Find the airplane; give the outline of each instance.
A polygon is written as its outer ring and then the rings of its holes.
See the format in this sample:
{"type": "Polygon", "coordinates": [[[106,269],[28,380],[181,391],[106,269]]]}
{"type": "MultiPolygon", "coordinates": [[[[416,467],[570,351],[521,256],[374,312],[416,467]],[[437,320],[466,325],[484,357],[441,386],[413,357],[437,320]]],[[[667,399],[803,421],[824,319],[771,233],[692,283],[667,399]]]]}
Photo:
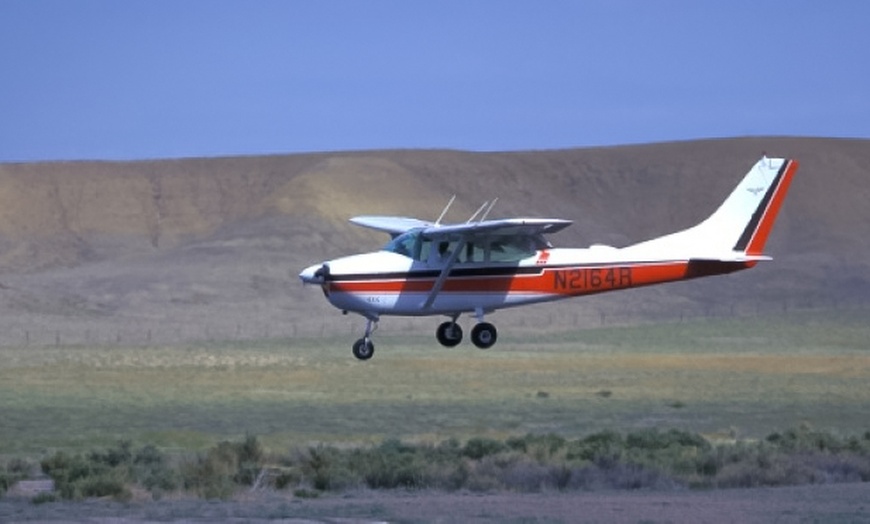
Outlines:
{"type": "Polygon", "coordinates": [[[365,334],[352,345],[353,356],[366,361],[374,355],[372,336],[382,315],[415,316],[441,315],[450,318],[437,327],[436,338],[445,348],[459,345],[464,334],[457,320],[464,313],[471,313],[477,321],[471,332],[471,343],[482,349],[490,348],[497,341],[497,330],[484,316],[499,309],[729,273],[754,267],[758,262],[772,259],[762,251],[798,166],[797,160],[764,157],[756,163],[714,213],[697,225],[677,232],[621,248],[595,244],[587,248],[556,248],[545,237],[572,225],[571,220],[540,218],[485,219],[493,205],[484,204],[466,223],[446,225],[440,224],[453,198],[435,222],[406,217],[360,216],[349,219],[354,224],[388,233],[392,239],[379,251],[338,258],[310,266],[298,274],[303,283],[319,285],[328,301],[345,314],[354,312],[366,318],[365,334]]]}

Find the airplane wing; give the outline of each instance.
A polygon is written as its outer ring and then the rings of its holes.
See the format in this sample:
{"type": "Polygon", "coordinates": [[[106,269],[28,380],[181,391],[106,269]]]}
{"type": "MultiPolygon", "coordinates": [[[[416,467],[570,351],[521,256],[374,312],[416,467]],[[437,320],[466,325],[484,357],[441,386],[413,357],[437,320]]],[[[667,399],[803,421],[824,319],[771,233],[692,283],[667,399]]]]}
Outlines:
{"type": "Polygon", "coordinates": [[[572,224],[571,220],[532,218],[518,218],[481,221],[450,225],[438,225],[434,223],[414,218],[393,216],[358,216],[350,219],[350,223],[388,233],[393,236],[399,235],[413,229],[423,228],[423,234],[428,237],[443,237],[472,239],[476,236],[494,235],[502,235],[507,236],[519,234],[555,233],[572,224]]]}
{"type": "Polygon", "coordinates": [[[434,226],[434,223],[413,218],[392,216],[358,216],[350,219],[351,223],[372,229],[388,233],[394,237],[415,228],[426,228],[434,226]]]}
{"type": "Polygon", "coordinates": [[[423,230],[423,235],[429,237],[440,237],[461,238],[467,241],[478,237],[494,235],[501,235],[508,236],[522,234],[530,234],[555,233],[571,225],[573,221],[560,219],[524,218],[514,218],[510,219],[490,220],[461,224],[438,226],[432,224],[423,230]]]}

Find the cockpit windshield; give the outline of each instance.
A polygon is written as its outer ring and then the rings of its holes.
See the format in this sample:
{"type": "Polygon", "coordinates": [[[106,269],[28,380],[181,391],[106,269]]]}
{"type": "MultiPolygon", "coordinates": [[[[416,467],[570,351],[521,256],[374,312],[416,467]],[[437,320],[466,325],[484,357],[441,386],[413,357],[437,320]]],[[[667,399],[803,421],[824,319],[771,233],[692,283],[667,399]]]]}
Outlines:
{"type": "Polygon", "coordinates": [[[431,238],[424,236],[422,229],[412,229],[396,237],[384,246],[383,250],[435,265],[439,265],[450,258],[457,249],[460,249],[453,259],[458,263],[501,262],[505,263],[516,262],[534,255],[537,250],[545,249],[551,246],[541,234],[526,234],[475,236],[460,245],[459,239],[435,235],[431,238]]]}
{"type": "Polygon", "coordinates": [[[412,229],[394,238],[384,246],[383,250],[409,257],[419,261],[420,251],[420,244],[422,229],[412,229]]]}

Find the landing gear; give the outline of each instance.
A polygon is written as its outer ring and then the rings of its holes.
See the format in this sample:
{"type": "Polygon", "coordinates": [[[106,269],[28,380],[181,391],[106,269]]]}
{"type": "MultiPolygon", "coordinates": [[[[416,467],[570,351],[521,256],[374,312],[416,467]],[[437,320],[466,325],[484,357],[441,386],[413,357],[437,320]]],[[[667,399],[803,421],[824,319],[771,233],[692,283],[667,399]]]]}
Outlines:
{"type": "Polygon", "coordinates": [[[374,352],[374,346],[371,340],[367,338],[361,338],[356,341],[353,346],[352,350],[355,357],[360,360],[368,360],[373,356],[374,352]]]}
{"type": "Polygon", "coordinates": [[[374,345],[371,340],[371,335],[377,328],[377,317],[372,318],[367,318],[366,328],[364,337],[358,340],[353,344],[352,349],[354,355],[357,359],[365,361],[372,357],[374,353],[374,345]]]}
{"type": "Polygon", "coordinates": [[[439,343],[446,347],[454,347],[460,343],[463,337],[463,332],[460,326],[454,320],[445,322],[439,325],[436,331],[436,337],[439,343]]]}
{"type": "Polygon", "coordinates": [[[492,324],[485,322],[479,322],[473,329],[471,333],[471,339],[474,345],[481,349],[487,349],[493,346],[497,339],[497,330],[492,324]]]}
{"type": "MultiPolygon", "coordinates": [[[[483,349],[487,349],[493,346],[497,339],[497,330],[493,325],[484,321],[484,312],[481,308],[475,311],[475,316],[478,322],[473,329],[471,333],[471,341],[477,347],[483,349]]],[[[455,347],[462,341],[463,333],[462,328],[455,322],[460,314],[452,314],[452,320],[439,325],[436,331],[436,337],[439,343],[446,347],[455,347]]]]}

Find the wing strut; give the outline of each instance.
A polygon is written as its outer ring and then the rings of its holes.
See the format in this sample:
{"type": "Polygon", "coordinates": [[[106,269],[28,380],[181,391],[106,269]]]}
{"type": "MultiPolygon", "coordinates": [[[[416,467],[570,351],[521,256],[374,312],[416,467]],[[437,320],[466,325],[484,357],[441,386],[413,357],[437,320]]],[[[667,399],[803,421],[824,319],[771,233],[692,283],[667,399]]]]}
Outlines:
{"type": "Polygon", "coordinates": [[[461,251],[465,248],[466,240],[463,236],[459,241],[456,247],[445,263],[443,268],[430,293],[423,305],[424,310],[431,308],[431,307],[441,290],[452,268],[455,264],[461,251]]]}
{"type": "Polygon", "coordinates": [[[439,216],[434,225],[439,226],[442,220],[453,203],[456,197],[455,193],[450,199],[449,201],[439,216]]]}
{"type": "Polygon", "coordinates": [[[466,224],[468,224],[472,223],[475,219],[486,207],[489,203],[489,201],[487,201],[482,204],[472,216],[467,220],[466,224]]]}
{"type": "Polygon", "coordinates": [[[497,197],[493,199],[480,219],[479,222],[483,222],[489,214],[498,200],[498,197],[497,197]]]}

